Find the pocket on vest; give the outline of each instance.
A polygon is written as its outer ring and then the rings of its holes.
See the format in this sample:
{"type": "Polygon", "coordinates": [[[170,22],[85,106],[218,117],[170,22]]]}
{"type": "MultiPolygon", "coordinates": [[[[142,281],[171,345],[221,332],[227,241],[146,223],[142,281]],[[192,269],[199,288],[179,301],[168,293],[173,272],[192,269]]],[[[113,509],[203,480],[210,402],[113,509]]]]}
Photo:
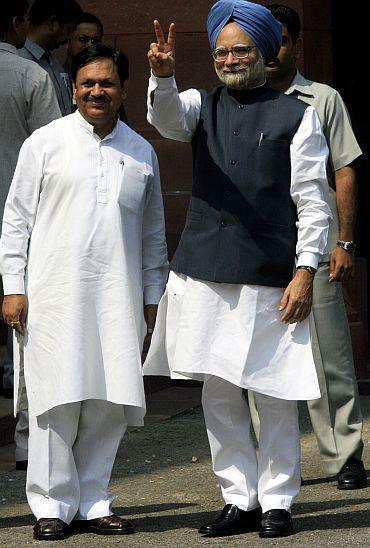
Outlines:
{"type": "Polygon", "coordinates": [[[257,149],[257,163],[259,175],[272,180],[273,181],[278,179],[287,181],[290,185],[290,174],[291,170],[290,155],[290,142],[283,140],[273,140],[263,139],[257,149]]]}

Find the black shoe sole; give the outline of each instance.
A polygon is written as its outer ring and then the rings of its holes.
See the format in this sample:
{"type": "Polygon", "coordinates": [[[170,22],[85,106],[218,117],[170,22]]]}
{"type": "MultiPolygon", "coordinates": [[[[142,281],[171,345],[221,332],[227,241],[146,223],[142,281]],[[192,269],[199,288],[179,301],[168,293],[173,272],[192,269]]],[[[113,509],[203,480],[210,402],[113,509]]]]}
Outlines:
{"type": "Polygon", "coordinates": [[[225,532],[204,532],[198,529],[198,533],[204,537],[209,537],[207,538],[216,537],[224,537],[228,536],[239,535],[253,532],[257,532],[259,530],[259,527],[252,528],[246,528],[236,529],[231,531],[225,532]]]}
{"type": "Polygon", "coordinates": [[[280,532],[276,532],[270,531],[272,532],[265,531],[267,532],[260,531],[259,533],[259,537],[262,538],[273,538],[286,537],[294,534],[294,531],[292,530],[288,530],[290,531],[280,532]]]}
{"type": "Polygon", "coordinates": [[[89,528],[86,532],[104,536],[125,535],[127,535],[135,533],[135,530],[133,529],[118,530],[104,531],[97,529],[89,528]]]}
{"type": "Polygon", "coordinates": [[[68,534],[39,534],[35,533],[34,532],[33,537],[35,540],[48,541],[63,540],[67,538],[68,534]]]}
{"type": "Polygon", "coordinates": [[[351,484],[339,484],[337,485],[337,489],[342,490],[354,490],[363,489],[367,487],[368,487],[368,482],[367,480],[362,482],[351,484]]]}

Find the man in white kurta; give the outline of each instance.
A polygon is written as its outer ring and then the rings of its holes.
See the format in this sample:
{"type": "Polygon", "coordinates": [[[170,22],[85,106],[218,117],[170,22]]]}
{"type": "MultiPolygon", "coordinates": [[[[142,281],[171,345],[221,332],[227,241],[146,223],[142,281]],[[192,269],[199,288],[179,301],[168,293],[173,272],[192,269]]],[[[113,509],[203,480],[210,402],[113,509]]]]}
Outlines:
{"type": "Polygon", "coordinates": [[[127,59],[119,52],[100,44],[86,49],[77,56],[74,66],[75,95],[79,110],[36,131],[23,145],[5,208],[1,246],[1,268],[5,291],[4,316],[17,332],[18,363],[24,366],[30,413],[30,448],[27,487],[28,502],[38,521],[34,529],[35,538],[48,540],[64,538],[72,520],[78,520],[81,527],[102,534],[123,534],[133,532],[132,526],[126,521],[112,514],[108,484],[117,449],[127,425],[141,425],[146,410],[141,367],[141,354],[144,338],[153,328],[157,304],[162,294],[167,274],[167,260],[163,208],[157,159],[152,147],[125,124],[115,118],[121,103],[128,74],[127,59]]]}
{"type": "Polygon", "coordinates": [[[255,530],[264,538],[292,534],[291,507],[300,487],[300,454],[296,399],[318,398],[319,390],[310,344],[309,320],[314,272],[325,247],[330,211],[326,202],[327,187],[326,170],[327,149],[316,112],[302,103],[289,101],[269,89],[264,80],[264,62],[273,57],[280,48],[281,28],[265,7],[242,0],[221,0],[213,6],[208,19],[208,31],[217,74],[224,85],[210,94],[192,89],[179,94],[174,78],[174,24],[170,26],[168,41],[164,39],[159,23],[154,22],[158,42],[151,44],[148,56],[152,71],[148,95],[148,119],[164,137],[192,143],[194,182],[185,228],[173,259],[167,288],[160,304],[151,347],[144,366],[145,374],[171,374],[172,378],[192,378],[203,380],[203,407],[213,465],[226,505],[216,521],[203,525],[198,532],[207,536],[220,536],[255,530]],[[242,392],[243,388],[254,388],[261,418],[261,433],[258,460],[251,436],[249,410],[242,392]],[[278,276],[287,234],[291,229],[293,237],[285,279],[278,276]],[[280,220],[284,207],[291,217],[291,224],[280,220]],[[297,271],[293,277],[295,254],[297,271]]]}

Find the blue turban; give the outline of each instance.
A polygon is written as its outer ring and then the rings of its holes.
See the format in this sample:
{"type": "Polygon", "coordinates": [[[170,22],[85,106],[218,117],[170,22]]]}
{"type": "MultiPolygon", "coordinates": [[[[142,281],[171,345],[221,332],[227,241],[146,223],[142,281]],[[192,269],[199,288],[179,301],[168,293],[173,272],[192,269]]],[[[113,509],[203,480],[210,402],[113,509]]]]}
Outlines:
{"type": "Polygon", "coordinates": [[[267,63],[276,58],[280,50],[282,33],[281,28],[281,23],[275,19],[269,9],[261,5],[245,0],[218,0],[213,6],[210,11],[207,20],[207,30],[212,50],[214,49],[219,34],[226,24],[230,22],[235,22],[250,36],[254,43],[260,50],[267,63]]]}

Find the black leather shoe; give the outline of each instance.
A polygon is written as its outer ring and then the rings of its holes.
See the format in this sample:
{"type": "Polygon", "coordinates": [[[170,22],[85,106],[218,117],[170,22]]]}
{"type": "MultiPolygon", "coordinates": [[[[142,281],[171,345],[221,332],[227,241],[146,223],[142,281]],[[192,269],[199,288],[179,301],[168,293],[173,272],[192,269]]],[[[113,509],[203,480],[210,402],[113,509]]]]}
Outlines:
{"type": "Polygon", "coordinates": [[[114,514],[111,515],[90,520],[74,520],[71,525],[73,532],[82,533],[91,532],[100,535],[122,535],[131,534],[135,532],[133,525],[129,521],[114,514]]]}
{"type": "Polygon", "coordinates": [[[26,471],[28,466],[28,460],[24,460],[20,461],[16,461],[16,470],[26,471]]]}
{"type": "Polygon", "coordinates": [[[54,518],[40,518],[34,526],[33,531],[33,535],[34,539],[39,540],[62,540],[66,538],[68,533],[68,525],[60,519],[54,518]]]}
{"type": "Polygon", "coordinates": [[[345,464],[337,475],[337,488],[341,490],[351,490],[364,488],[368,486],[367,475],[362,461],[356,459],[353,457],[345,464]]]}
{"type": "Polygon", "coordinates": [[[225,536],[255,531],[259,530],[262,513],[260,507],[249,511],[244,511],[238,508],[236,505],[229,504],[225,506],[220,515],[215,521],[201,526],[198,532],[203,535],[210,537],[225,536]]]}
{"type": "Polygon", "coordinates": [[[14,392],[13,388],[3,388],[3,395],[4,399],[13,399],[14,397],[14,392]]]}
{"type": "Polygon", "coordinates": [[[262,538],[271,538],[288,536],[293,534],[293,526],[292,522],[291,515],[288,511],[281,509],[273,509],[266,512],[262,515],[261,528],[259,535],[262,538]]]}

